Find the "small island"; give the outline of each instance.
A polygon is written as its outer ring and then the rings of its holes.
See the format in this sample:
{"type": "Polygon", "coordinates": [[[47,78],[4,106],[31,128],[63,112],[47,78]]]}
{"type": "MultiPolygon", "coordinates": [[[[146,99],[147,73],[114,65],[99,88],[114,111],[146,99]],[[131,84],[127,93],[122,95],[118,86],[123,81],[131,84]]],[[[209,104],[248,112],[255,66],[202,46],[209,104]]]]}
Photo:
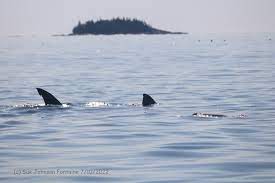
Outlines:
{"type": "Polygon", "coordinates": [[[89,34],[98,35],[103,35],[124,34],[186,34],[188,33],[178,32],[172,32],[158,29],[154,28],[150,25],[143,21],[137,19],[123,18],[114,18],[110,20],[101,20],[95,21],[91,20],[86,22],[87,23],[82,23],[79,21],[78,25],[73,28],[72,32],[73,33],[69,35],[85,35],[89,34]]]}

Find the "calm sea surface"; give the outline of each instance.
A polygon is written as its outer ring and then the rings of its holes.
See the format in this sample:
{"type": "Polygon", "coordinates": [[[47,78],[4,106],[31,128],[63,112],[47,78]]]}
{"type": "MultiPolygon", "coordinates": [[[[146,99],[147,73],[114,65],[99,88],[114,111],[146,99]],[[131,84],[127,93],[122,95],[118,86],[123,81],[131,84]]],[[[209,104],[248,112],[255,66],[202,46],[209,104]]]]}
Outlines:
{"type": "Polygon", "coordinates": [[[0,182],[159,182],[256,182],[275,183],[275,88],[275,34],[251,34],[195,35],[180,35],[93,36],[51,37],[0,37],[0,182]],[[36,91],[37,86],[53,93],[61,102],[73,104],[61,107],[44,107],[42,98],[36,91]],[[142,93],[149,93],[159,104],[153,107],[141,107],[142,93]],[[195,112],[209,112],[228,115],[224,118],[200,118],[191,116],[195,112]],[[246,117],[240,118],[241,113],[246,117]]]}

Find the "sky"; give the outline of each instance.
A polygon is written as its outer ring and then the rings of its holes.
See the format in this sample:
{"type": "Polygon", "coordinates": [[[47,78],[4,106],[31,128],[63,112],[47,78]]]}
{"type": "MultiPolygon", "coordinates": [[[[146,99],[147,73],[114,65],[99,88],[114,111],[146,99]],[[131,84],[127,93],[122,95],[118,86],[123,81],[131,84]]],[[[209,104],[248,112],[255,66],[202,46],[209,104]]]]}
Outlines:
{"type": "Polygon", "coordinates": [[[109,19],[113,17],[126,17],[142,19],[154,27],[166,30],[173,31],[208,33],[231,32],[275,32],[275,0],[0,0],[0,35],[42,35],[63,34],[71,33],[72,29],[79,21],[84,22],[92,19],[97,20],[100,18],[105,19],[109,19]]]}

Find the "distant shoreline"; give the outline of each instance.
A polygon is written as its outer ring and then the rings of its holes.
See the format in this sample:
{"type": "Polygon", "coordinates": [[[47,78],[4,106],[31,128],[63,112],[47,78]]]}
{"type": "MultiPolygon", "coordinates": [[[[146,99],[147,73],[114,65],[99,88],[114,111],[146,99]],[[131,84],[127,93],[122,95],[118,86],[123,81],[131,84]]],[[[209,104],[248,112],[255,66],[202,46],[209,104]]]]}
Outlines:
{"type": "Polygon", "coordinates": [[[75,36],[108,36],[119,35],[117,36],[122,35],[126,35],[124,36],[131,35],[149,35],[147,36],[152,35],[186,35],[190,33],[186,32],[182,32],[178,33],[179,32],[172,32],[174,33],[158,34],[143,34],[145,33],[134,34],[128,33],[130,34],[80,34],[78,35],[70,33],[71,34],[54,34],[50,36],[55,37],[60,37],[75,36]]]}

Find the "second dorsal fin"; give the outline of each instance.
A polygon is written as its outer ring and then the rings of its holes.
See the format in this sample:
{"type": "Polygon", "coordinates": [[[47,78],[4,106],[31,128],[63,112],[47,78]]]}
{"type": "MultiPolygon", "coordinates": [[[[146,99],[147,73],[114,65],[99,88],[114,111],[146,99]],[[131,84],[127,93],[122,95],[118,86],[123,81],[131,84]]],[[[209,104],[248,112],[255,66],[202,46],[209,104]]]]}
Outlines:
{"type": "Polygon", "coordinates": [[[146,94],[143,94],[143,98],[142,105],[145,106],[149,106],[157,103],[155,101],[150,95],[146,94]]]}

